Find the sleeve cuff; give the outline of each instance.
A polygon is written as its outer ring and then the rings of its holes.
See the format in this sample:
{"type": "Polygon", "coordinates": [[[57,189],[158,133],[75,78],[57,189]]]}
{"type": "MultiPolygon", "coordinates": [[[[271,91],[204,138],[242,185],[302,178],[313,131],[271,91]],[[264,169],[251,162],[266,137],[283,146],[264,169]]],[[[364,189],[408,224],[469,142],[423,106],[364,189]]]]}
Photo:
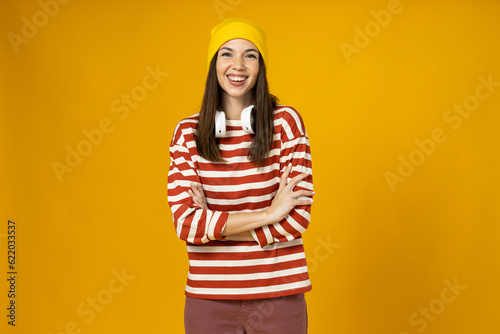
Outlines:
{"type": "Polygon", "coordinates": [[[274,242],[274,238],[273,238],[272,234],[267,225],[258,228],[250,231],[254,239],[259,245],[262,248],[274,242]]]}
{"type": "Polygon", "coordinates": [[[221,234],[225,227],[227,222],[228,217],[228,213],[226,212],[221,212],[214,227],[213,232],[213,236],[215,240],[223,240],[227,237],[226,236],[222,236],[221,234]]]}

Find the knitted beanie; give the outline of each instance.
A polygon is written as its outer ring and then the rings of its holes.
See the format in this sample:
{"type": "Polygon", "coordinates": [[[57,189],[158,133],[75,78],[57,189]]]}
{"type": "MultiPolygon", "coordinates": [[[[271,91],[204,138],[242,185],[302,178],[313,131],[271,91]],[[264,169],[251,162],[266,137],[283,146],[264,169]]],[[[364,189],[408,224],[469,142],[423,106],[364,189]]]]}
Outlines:
{"type": "Polygon", "coordinates": [[[227,18],[215,26],[211,31],[211,38],[208,49],[207,64],[207,71],[209,70],[210,64],[212,59],[221,46],[225,43],[230,40],[239,38],[248,40],[256,46],[260,52],[267,70],[269,54],[268,56],[267,37],[265,33],[258,25],[251,21],[239,18],[227,18]]]}

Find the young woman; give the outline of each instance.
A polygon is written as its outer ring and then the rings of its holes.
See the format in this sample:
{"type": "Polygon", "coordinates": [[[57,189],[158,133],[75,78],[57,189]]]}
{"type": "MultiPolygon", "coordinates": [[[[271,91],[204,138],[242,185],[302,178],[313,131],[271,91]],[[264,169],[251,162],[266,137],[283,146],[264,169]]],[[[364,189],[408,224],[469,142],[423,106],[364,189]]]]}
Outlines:
{"type": "Polygon", "coordinates": [[[248,20],[232,18],[223,21],[212,29],[208,53],[208,72],[205,91],[200,112],[179,122],[175,129],[170,148],[171,161],[168,177],[168,199],[178,237],[186,242],[189,261],[184,320],[186,334],[202,334],[271,333],[302,334],[307,332],[307,309],[304,293],[311,289],[301,235],[309,225],[313,192],[311,161],[309,142],[302,118],[294,108],[278,104],[278,99],[268,92],[266,73],[268,58],[266,35],[259,26],[248,20]]]}

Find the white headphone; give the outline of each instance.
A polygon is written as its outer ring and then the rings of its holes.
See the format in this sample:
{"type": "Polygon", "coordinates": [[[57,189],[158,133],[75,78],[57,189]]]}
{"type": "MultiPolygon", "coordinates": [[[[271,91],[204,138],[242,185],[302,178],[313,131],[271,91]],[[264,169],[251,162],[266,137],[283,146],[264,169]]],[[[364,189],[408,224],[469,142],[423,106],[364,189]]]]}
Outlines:
{"type": "MultiPolygon", "coordinates": [[[[252,127],[253,118],[252,115],[252,111],[255,105],[251,105],[242,110],[241,117],[242,125],[244,132],[251,134],[255,133],[252,127]]],[[[216,111],[215,118],[215,137],[218,138],[224,137],[226,132],[226,122],[225,113],[222,111],[216,111]]]]}

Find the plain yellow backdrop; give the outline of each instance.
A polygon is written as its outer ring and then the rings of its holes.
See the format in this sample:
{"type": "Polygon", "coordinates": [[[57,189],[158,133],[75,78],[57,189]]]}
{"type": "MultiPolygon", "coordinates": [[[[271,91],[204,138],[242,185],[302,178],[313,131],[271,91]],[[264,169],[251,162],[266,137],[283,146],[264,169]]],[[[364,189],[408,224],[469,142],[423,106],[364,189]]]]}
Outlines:
{"type": "Polygon", "coordinates": [[[168,147],[176,122],[199,111],[206,77],[206,52],[212,27],[228,16],[253,20],[267,32],[270,57],[268,78],[271,92],[301,113],[310,138],[316,195],[309,230],[303,235],[313,288],[307,295],[310,334],[444,334],[499,333],[500,261],[499,121],[500,95],[500,2],[491,0],[435,1],[426,0],[320,1],[209,0],[203,1],[3,1],[1,13],[1,217],[2,281],[0,285],[2,333],[182,333],[187,260],[184,243],[176,237],[167,202],[168,147]],[[16,223],[16,327],[8,325],[7,225],[9,219],[16,223]]]}

